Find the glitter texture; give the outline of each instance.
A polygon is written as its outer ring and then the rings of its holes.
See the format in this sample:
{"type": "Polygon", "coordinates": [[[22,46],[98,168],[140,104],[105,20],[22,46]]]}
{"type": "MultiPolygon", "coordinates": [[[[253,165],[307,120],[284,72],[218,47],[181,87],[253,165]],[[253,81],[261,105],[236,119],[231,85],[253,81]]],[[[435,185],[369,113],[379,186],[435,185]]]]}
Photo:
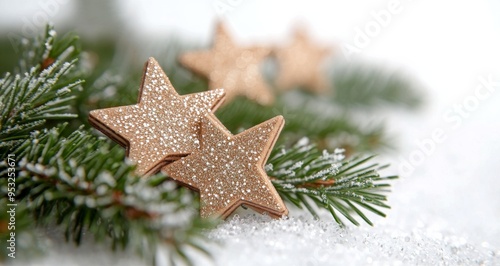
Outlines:
{"type": "Polygon", "coordinates": [[[225,218],[239,206],[244,204],[259,212],[267,213],[274,217],[280,217],[289,213],[287,209],[265,172],[263,168],[271,150],[275,143],[284,123],[283,117],[278,116],[234,136],[223,126],[212,113],[202,119],[201,130],[201,145],[200,150],[194,152],[190,155],[162,168],[164,172],[174,179],[192,188],[199,190],[202,204],[200,212],[202,217],[220,216],[225,218]]]}
{"type": "Polygon", "coordinates": [[[190,153],[199,148],[198,136],[200,129],[200,118],[213,111],[220,105],[224,96],[224,90],[217,90],[180,96],[175,90],[167,77],[155,59],[150,58],[146,64],[139,95],[138,104],[90,111],[89,120],[92,125],[109,137],[127,148],[127,154],[137,165],[137,173],[141,175],[153,174],[168,162],[177,159],[190,153]]]}
{"type": "Polygon", "coordinates": [[[226,92],[226,103],[231,102],[236,96],[240,95],[257,102],[262,105],[271,105],[274,101],[274,97],[270,89],[261,75],[260,64],[266,56],[270,55],[271,49],[260,47],[255,47],[243,48],[236,45],[231,39],[222,23],[217,24],[213,47],[211,50],[186,53],[179,58],[181,64],[199,75],[208,79],[210,91],[217,88],[224,88],[226,92]]]}
{"type": "Polygon", "coordinates": [[[310,41],[303,29],[298,29],[295,33],[293,41],[287,46],[276,50],[275,55],[278,61],[280,70],[276,81],[277,85],[281,90],[285,90],[300,86],[300,87],[316,93],[325,92],[330,86],[322,69],[322,63],[327,56],[332,53],[331,49],[318,46],[310,41]]]}

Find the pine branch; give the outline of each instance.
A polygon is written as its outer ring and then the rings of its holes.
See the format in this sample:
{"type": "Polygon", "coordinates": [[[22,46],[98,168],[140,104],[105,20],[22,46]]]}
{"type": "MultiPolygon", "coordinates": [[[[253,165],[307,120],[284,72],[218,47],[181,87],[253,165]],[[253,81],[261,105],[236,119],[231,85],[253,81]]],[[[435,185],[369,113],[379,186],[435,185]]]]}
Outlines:
{"type": "Polygon", "coordinates": [[[74,118],[75,114],[67,113],[71,108],[70,103],[75,97],[74,91],[79,89],[83,81],[78,79],[73,69],[76,61],[75,54],[74,38],[68,37],[56,42],[55,33],[51,27],[47,27],[43,41],[38,40],[33,43],[25,42],[27,46],[33,48],[33,53],[25,52],[26,58],[20,61],[20,73],[14,74],[7,73],[0,81],[0,153],[5,155],[8,150],[13,148],[29,136],[29,132],[43,126],[47,121],[74,118]],[[27,66],[32,63],[32,67],[27,66]]]}
{"type": "Polygon", "coordinates": [[[391,208],[385,203],[387,199],[385,195],[389,190],[390,184],[386,182],[398,176],[381,177],[377,171],[386,167],[370,162],[373,156],[361,156],[346,160],[342,150],[337,150],[332,154],[325,151],[321,152],[313,145],[309,144],[307,139],[303,139],[290,149],[279,148],[274,150],[266,166],[266,170],[278,192],[284,199],[300,208],[305,207],[314,217],[319,217],[315,209],[311,206],[313,202],[317,207],[327,209],[339,225],[344,225],[339,213],[355,225],[360,225],[354,217],[355,213],[367,223],[373,225],[369,218],[364,214],[362,208],[377,215],[385,217],[384,213],[376,208],[391,208]]]}
{"type": "MultiPolygon", "coordinates": [[[[31,40],[24,39],[20,42],[22,45],[22,51],[19,64],[19,69],[15,73],[23,73],[30,72],[33,67],[38,66],[42,71],[57,61],[64,62],[70,62],[79,58],[81,50],[78,36],[71,32],[68,33],[59,38],[53,26],[49,24],[46,26],[44,34],[43,34],[38,37],[31,40]]],[[[74,75],[65,75],[66,80],[74,78],[74,75]]]]}
{"type": "Polygon", "coordinates": [[[344,63],[336,64],[333,73],[332,78],[335,90],[330,100],[334,103],[345,108],[350,108],[354,107],[359,109],[370,110],[382,106],[396,106],[412,109],[419,107],[422,103],[422,96],[415,84],[411,79],[398,71],[392,71],[384,69],[379,66],[375,66],[370,64],[352,63],[344,63]]]}
{"type": "Polygon", "coordinates": [[[337,147],[343,147],[350,150],[349,152],[355,148],[356,152],[369,151],[385,147],[389,147],[389,142],[385,139],[383,126],[371,127],[364,128],[352,122],[344,112],[338,112],[338,114],[321,114],[308,108],[304,107],[300,109],[292,107],[284,99],[278,100],[272,107],[261,106],[255,103],[245,99],[239,98],[232,103],[222,108],[216,113],[218,117],[229,130],[236,132],[262,122],[277,115],[283,115],[285,119],[285,126],[281,134],[281,140],[286,140],[286,144],[291,144],[306,136],[322,147],[330,149],[337,147]]]}
{"type": "Polygon", "coordinates": [[[13,152],[20,160],[18,165],[17,190],[18,202],[25,202],[36,223],[40,225],[48,225],[59,224],[65,227],[66,238],[79,243],[84,231],[90,231],[97,240],[111,240],[112,249],[129,247],[136,250],[151,261],[159,247],[166,247],[178,257],[183,258],[182,254],[187,248],[204,249],[200,244],[205,238],[201,231],[213,222],[200,219],[195,209],[198,203],[193,199],[192,194],[161,175],[144,178],[139,178],[133,174],[134,166],[127,162],[123,163],[124,150],[116,145],[112,148],[105,140],[94,137],[88,131],[78,130],[66,137],[61,136],[64,125],[50,130],[36,131],[13,152]]]}

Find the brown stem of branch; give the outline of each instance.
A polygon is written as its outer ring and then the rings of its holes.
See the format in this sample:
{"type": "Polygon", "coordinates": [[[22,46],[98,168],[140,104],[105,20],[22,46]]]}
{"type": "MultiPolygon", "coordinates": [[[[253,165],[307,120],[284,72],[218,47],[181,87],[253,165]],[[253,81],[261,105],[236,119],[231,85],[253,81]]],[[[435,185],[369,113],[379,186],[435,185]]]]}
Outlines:
{"type": "Polygon", "coordinates": [[[308,188],[313,188],[324,187],[333,186],[335,182],[336,181],[332,179],[330,180],[317,180],[313,182],[309,183],[305,183],[303,184],[297,185],[297,187],[308,188]]]}
{"type": "MultiPolygon", "coordinates": [[[[332,186],[335,184],[335,180],[333,179],[329,179],[331,180],[317,180],[313,182],[305,183],[296,185],[296,187],[303,188],[315,188],[332,186]]],[[[280,179],[274,177],[270,177],[268,178],[272,181],[276,181],[280,179]]]]}

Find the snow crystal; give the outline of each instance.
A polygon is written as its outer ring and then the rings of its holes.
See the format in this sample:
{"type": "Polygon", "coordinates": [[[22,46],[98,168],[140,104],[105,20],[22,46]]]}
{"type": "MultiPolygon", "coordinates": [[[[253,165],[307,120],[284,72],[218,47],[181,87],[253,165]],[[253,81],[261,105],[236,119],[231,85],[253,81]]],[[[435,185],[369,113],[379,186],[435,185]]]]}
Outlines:
{"type": "Polygon", "coordinates": [[[305,137],[302,138],[298,141],[296,145],[299,146],[305,146],[309,144],[310,142],[309,138],[305,137]]]}
{"type": "Polygon", "coordinates": [[[99,195],[105,195],[108,190],[108,187],[105,185],[99,185],[96,189],[96,194],[99,195]]]}
{"type": "Polygon", "coordinates": [[[106,171],[98,175],[98,176],[95,181],[97,182],[95,183],[103,183],[108,185],[111,187],[112,187],[116,186],[116,182],[114,178],[110,173],[106,171]]]}
{"type": "Polygon", "coordinates": [[[74,201],[77,206],[79,205],[83,205],[85,201],[85,197],[80,195],[76,195],[74,198],[74,201]]]}
{"type": "Polygon", "coordinates": [[[48,35],[53,37],[56,36],[56,31],[52,29],[48,32],[48,35]]]}

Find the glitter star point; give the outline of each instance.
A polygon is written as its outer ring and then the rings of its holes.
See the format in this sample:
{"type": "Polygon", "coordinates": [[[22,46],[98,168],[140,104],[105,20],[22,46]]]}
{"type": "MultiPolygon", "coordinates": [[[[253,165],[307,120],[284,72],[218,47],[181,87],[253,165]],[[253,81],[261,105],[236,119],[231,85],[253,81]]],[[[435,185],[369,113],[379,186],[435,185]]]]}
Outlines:
{"type": "Polygon", "coordinates": [[[138,104],[94,110],[89,113],[89,122],[96,128],[106,135],[126,148],[128,157],[137,164],[136,173],[140,175],[154,174],[166,163],[187,155],[199,148],[198,136],[200,128],[200,118],[215,110],[222,102],[224,95],[224,91],[220,90],[184,95],[178,95],[168,78],[155,59],[150,58],[146,64],[140,88],[138,104]]]}
{"type": "Polygon", "coordinates": [[[313,92],[318,93],[325,92],[329,86],[329,83],[326,79],[322,68],[322,64],[326,57],[333,53],[330,48],[321,47],[310,41],[304,29],[298,29],[295,33],[294,38],[290,44],[275,51],[275,55],[279,65],[280,70],[276,82],[277,86],[282,90],[287,90],[298,86],[313,92]]]}
{"type": "Polygon", "coordinates": [[[288,214],[288,210],[272,184],[264,169],[264,165],[275,143],[284,123],[283,117],[279,116],[251,128],[237,135],[232,135],[212,113],[202,119],[201,130],[201,144],[200,149],[192,154],[162,168],[162,171],[174,179],[186,185],[199,191],[202,204],[200,210],[201,217],[219,217],[226,218],[238,207],[243,204],[259,212],[266,213],[274,217],[280,217],[288,214]]]}
{"type": "Polygon", "coordinates": [[[262,76],[260,69],[261,62],[271,53],[271,49],[263,47],[241,47],[233,42],[228,32],[222,23],[217,24],[213,47],[211,50],[205,51],[188,52],[180,56],[179,61],[183,66],[197,74],[206,78],[209,83],[209,89],[224,88],[226,92],[226,102],[228,103],[238,96],[243,96],[262,105],[271,105],[274,101],[274,97],[269,87],[262,76]]]}

